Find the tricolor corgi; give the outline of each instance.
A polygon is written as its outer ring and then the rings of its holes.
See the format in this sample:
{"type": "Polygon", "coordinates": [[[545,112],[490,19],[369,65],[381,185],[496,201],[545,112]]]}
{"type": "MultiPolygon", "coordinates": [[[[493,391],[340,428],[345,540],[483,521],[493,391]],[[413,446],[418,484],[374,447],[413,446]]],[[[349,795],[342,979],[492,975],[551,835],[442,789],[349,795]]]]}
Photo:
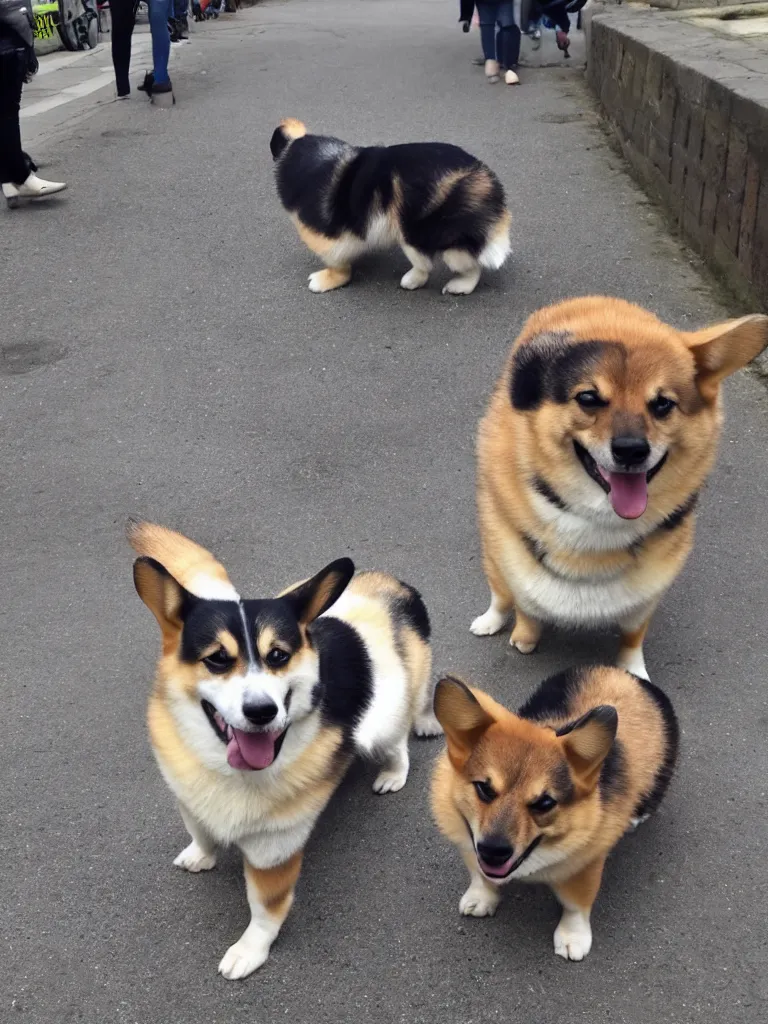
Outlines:
{"type": "Polygon", "coordinates": [[[405,784],[409,769],[408,736],[412,727],[422,736],[441,732],[431,710],[429,617],[418,591],[382,572],[355,572],[351,559],[342,558],[273,599],[242,600],[223,568],[208,551],[179,534],[148,523],[130,523],[127,535],[140,557],[134,563],[135,589],[159,622],[163,646],[147,714],[151,742],[160,770],[175,796],[191,841],[173,863],[193,873],[214,868],[218,844],[235,844],[242,851],[251,922],[239,940],[229,948],[218,966],[228,979],[241,979],[263,964],[292,904],[305,842],[356,753],[384,762],[373,786],[376,793],[396,792],[405,784]]]}
{"type": "Polygon", "coordinates": [[[622,635],[619,665],[647,678],[642,644],[652,615],[661,598],[681,570],[693,543],[696,498],[714,463],[722,419],[720,385],[725,378],[757,356],[768,343],[768,316],[753,315],[690,332],[677,330],[641,308],[616,298],[573,298],[531,315],[514,345],[479,429],[477,499],[485,573],[491,590],[491,606],[470,625],[476,635],[496,634],[516,612],[510,643],[525,654],[535,650],[545,621],[573,628],[619,625],[622,635]]]}
{"type": "Polygon", "coordinates": [[[440,256],[455,275],[443,288],[443,294],[471,294],[480,279],[481,268],[500,269],[510,252],[510,220],[501,183],[491,170],[478,159],[452,144],[418,143],[390,146],[356,147],[336,138],[308,134],[302,121],[286,117],[273,134],[270,145],[275,164],[278,196],[292,219],[304,244],[324,261],[327,268],[310,274],[308,287],[314,292],[327,292],[350,282],[353,261],[367,251],[399,246],[413,265],[400,281],[402,288],[413,291],[426,285],[435,260],[440,256]]]}
{"type": "Polygon", "coordinates": [[[437,683],[434,711],[446,734],[447,748],[437,761],[433,779],[432,804],[438,828],[458,847],[472,879],[458,906],[462,915],[493,916],[500,899],[500,887],[511,881],[550,884],[564,911],[554,935],[554,953],[568,960],[582,960],[592,946],[590,911],[599,891],[606,858],[623,834],[658,808],[671,779],[678,749],[678,726],[670,701],[658,687],[613,667],[571,669],[542,683],[516,716],[485,694],[450,676],[437,683]]]}

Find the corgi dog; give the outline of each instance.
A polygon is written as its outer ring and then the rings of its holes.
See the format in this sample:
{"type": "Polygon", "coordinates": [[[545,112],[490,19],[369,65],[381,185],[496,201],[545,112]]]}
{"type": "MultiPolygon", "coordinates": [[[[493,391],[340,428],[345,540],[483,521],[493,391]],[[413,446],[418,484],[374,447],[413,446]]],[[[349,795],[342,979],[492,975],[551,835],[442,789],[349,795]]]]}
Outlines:
{"type": "Polygon", "coordinates": [[[470,884],[459,904],[460,913],[470,916],[494,915],[500,899],[500,887],[511,881],[549,884],[564,910],[554,936],[555,954],[569,960],[582,960],[593,945],[589,914],[599,891],[606,858],[623,834],[651,814],[661,802],[673,774],[680,732],[668,697],[654,685],[615,667],[572,668],[543,682],[516,715],[483,693],[450,676],[436,684],[435,713],[445,732],[447,748],[438,759],[433,776],[432,807],[439,830],[457,846],[470,874],[470,884]]]}
{"type": "Polygon", "coordinates": [[[523,654],[534,651],[545,623],[591,628],[618,624],[622,635],[618,665],[648,679],[642,645],[653,611],[682,568],[693,543],[696,498],[713,466],[723,417],[720,389],[723,379],[751,361],[768,345],[768,316],[752,315],[691,332],[677,330],[643,309],[617,298],[589,297],[571,299],[538,311],[528,320],[516,341],[479,427],[477,442],[477,504],[485,574],[492,594],[489,609],[470,624],[476,636],[499,632],[515,610],[515,623],[509,642],[523,654]]]}
{"type": "Polygon", "coordinates": [[[423,736],[441,732],[431,711],[429,617],[418,591],[381,572],[354,573],[353,561],[342,557],[274,599],[243,600],[214,556],[184,536],[153,524],[132,522],[127,530],[130,542],[140,557],[134,563],[135,588],[160,625],[162,649],[148,711],[149,736],[161,773],[177,799],[180,813],[192,840],[173,863],[193,873],[214,868],[218,844],[235,844],[242,852],[251,923],[220,961],[219,972],[229,979],[243,978],[263,964],[292,904],[304,847],[315,823],[357,753],[384,761],[373,787],[376,793],[396,792],[405,785],[409,769],[408,736],[412,727],[423,736]]]}
{"type": "Polygon", "coordinates": [[[399,284],[407,291],[426,286],[435,259],[440,256],[455,274],[443,288],[443,294],[468,295],[475,289],[483,268],[500,269],[510,252],[510,219],[501,182],[481,161],[454,145],[439,143],[417,143],[391,146],[357,147],[335,138],[308,134],[303,122],[286,117],[274,132],[269,146],[275,163],[278,195],[305,245],[325,262],[326,268],[309,275],[309,288],[314,292],[327,292],[347,284],[351,278],[353,261],[367,251],[400,246],[412,265],[399,284]]]}

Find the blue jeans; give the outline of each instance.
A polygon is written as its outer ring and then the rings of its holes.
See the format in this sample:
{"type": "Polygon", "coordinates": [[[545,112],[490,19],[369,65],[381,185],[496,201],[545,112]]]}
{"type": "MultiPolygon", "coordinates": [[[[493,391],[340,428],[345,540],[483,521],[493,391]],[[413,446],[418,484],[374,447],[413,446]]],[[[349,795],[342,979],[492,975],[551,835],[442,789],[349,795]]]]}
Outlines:
{"type": "Polygon", "coordinates": [[[483,54],[486,60],[493,60],[497,59],[507,67],[513,67],[517,65],[520,46],[520,31],[515,21],[514,10],[514,3],[509,0],[502,0],[502,2],[477,2],[476,6],[478,13],[483,54]],[[497,53],[497,41],[496,28],[497,24],[508,32],[508,40],[505,53],[497,53]]]}
{"type": "Polygon", "coordinates": [[[187,16],[188,12],[189,0],[173,0],[173,16],[177,19],[187,16]]]}
{"type": "Polygon", "coordinates": [[[173,15],[173,0],[148,0],[150,29],[152,38],[153,64],[154,83],[163,85],[169,81],[168,66],[170,51],[170,36],[168,21],[173,15]]]}

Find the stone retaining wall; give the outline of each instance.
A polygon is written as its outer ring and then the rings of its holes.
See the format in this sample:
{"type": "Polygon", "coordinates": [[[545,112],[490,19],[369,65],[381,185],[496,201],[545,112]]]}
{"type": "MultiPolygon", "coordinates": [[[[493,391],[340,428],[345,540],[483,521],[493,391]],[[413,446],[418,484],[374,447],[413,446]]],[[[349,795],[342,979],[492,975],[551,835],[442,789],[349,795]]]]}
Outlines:
{"type": "Polygon", "coordinates": [[[725,40],[659,12],[640,12],[625,8],[597,14],[591,20],[587,78],[599,99],[608,124],[640,181],[671,211],[683,234],[741,297],[768,309],[768,57],[742,41],[725,40]]]}

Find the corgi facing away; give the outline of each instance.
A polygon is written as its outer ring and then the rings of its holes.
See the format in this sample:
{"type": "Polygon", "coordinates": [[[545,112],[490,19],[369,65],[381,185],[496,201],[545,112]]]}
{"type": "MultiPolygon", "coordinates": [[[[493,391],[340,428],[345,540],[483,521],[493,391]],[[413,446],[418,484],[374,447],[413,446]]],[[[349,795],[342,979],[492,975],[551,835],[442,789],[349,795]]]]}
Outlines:
{"type": "Polygon", "coordinates": [[[655,608],[680,571],[693,544],[696,497],[713,467],[722,421],[721,382],[756,356],[768,345],[768,316],[753,315],[690,332],[676,330],[645,310],[613,297],[573,298],[531,315],[514,345],[477,433],[477,503],[484,567],[491,594],[490,608],[470,625],[477,636],[501,631],[514,609],[515,623],[509,642],[524,654],[536,649],[545,622],[583,629],[619,625],[622,635],[619,665],[647,678],[642,642],[655,608]]]}
{"type": "Polygon", "coordinates": [[[218,969],[227,979],[243,978],[264,963],[293,902],[304,847],[314,825],[356,753],[384,762],[373,788],[378,793],[396,792],[404,786],[409,771],[408,736],[412,727],[422,736],[441,732],[431,710],[429,618],[419,592],[382,572],[355,572],[351,560],[343,557],[274,599],[241,600],[224,569],[208,551],[179,534],[148,523],[130,523],[127,535],[139,556],[133,567],[136,589],[161,626],[162,650],[148,710],[149,735],[159,768],[175,796],[191,841],[173,863],[194,873],[215,867],[217,844],[236,844],[242,852],[251,921],[240,939],[225,954],[218,969]]]}
{"type": "Polygon", "coordinates": [[[515,716],[484,693],[452,677],[440,680],[435,693],[435,713],[446,735],[447,747],[436,763],[432,788],[432,807],[439,830],[458,847],[472,879],[458,906],[464,916],[494,915],[500,898],[500,887],[511,881],[548,883],[564,909],[554,936],[555,953],[568,960],[582,960],[592,946],[590,914],[600,887],[606,858],[626,830],[643,820],[659,806],[671,778],[678,749],[678,725],[670,701],[658,687],[614,667],[574,668],[544,681],[515,716]]]}
{"type": "Polygon", "coordinates": [[[491,170],[478,159],[456,146],[442,143],[416,143],[390,146],[356,147],[336,138],[308,134],[303,122],[286,117],[274,132],[269,146],[275,163],[278,195],[307,247],[321,258],[327,267],[308,276],[312,292],[327,292],[350,282],[353,261],[367,251],[400,246],[413,267],[400,279],[402,288],[413,291],[426,285],[435,260],[440,256],[455,275],[443,288],[443,294],[471,294],[480,279],[481,268],[500,269],[510,252],[510,220],[501,183],[491,170]]]}

